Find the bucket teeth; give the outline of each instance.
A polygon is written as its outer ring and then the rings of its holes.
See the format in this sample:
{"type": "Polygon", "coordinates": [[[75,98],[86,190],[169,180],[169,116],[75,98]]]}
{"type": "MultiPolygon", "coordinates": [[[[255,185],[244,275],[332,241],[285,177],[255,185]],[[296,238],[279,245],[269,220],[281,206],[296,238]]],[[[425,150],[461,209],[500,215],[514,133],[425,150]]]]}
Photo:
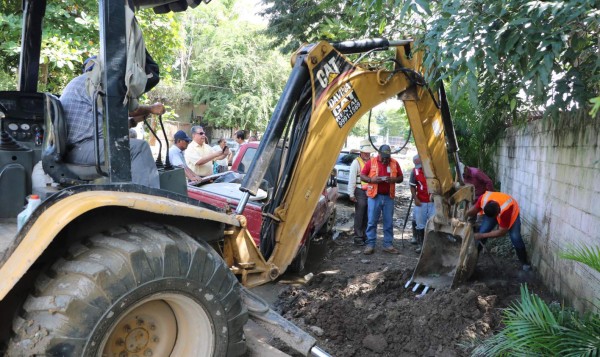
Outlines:
{"type": "Polygon", "coordinates": [[[409,287],[413,280],[411,278],[405,285],[404,287],[407,288],[409,287]]]}
{"type": "Polygon", "coordinates": [[[423,290],[420,294],[416,295],[417,300],[418,299],[422,299],[421,298],[425,297],[426,294],[430,288],[429,286],[425,285],[423,290]]]}
{"type": "Polygon", "coordinates": [[[418,290],[416,289],[418,289],[420,285],[419,283],[415,283],[415,285],[413,289],[411,290],[414,292],[418,290]]]}

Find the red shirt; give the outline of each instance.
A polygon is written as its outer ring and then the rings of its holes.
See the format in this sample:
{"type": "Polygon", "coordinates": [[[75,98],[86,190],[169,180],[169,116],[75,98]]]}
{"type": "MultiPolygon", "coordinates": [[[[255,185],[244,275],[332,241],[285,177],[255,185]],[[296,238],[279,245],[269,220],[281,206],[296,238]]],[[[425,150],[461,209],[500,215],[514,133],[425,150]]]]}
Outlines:
{"type": "Polygon", "coordinates": [[[465,183],[472,184],[475,189],[475,200],[477,201],[481,195],[482,195],[487,191],[493,191],[493,183],[491,179],[482,171],[476,168],[470,167],[465,167],[465,173],[468,171],[470,174],[469,178],[463,174],[463,179],[465,183]]]}
{"type": "MultiPolygon", "coordinates": [[[[513,206],[511,206],[499,215],[497,218],[499,222],[498,224],[500,228],[509,229],[510,229],[511,225],[511,219],[513,211],[513,206]]],[[[481,203],[483,196],[480,196],[477,200],[475,206],[476,207],[478,211],[482,210],[481,203]]]]}
{"type": "MultiPolygon", "coordinates": [[[[378,156],[377,164],[378,162],[378,176],[391,176],[391,168],[388,166],[395,163],[396,167],[397,176],[403,179],[403,175],[400,167],[398,163],[394,161],[390,161],[390,162],[389,165],[384,165],[383,164],[378,156]]],[[[386,194],[386,195],[390,193],[390,185],[395,185],[395,183],[383,184],[385,183],[379,183],[377,189],[377,194],[386,194]]],[[[365,164],[361,171],[361,175],[369,176],[371,169],[371,160],[368,160],[365,164]]]]}

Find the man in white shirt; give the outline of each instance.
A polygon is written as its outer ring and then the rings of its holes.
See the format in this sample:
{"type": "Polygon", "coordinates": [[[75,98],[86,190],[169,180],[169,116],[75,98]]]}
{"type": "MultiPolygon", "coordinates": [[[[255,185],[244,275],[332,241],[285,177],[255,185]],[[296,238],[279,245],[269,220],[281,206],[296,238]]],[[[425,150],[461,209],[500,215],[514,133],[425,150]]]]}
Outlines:
{"type": "Polygon", "coordinates": [[[365,164],[370,158],[370,154],[376,151],[375,150],[368,139],[365,139],[360,142],[359,148],[360,154],[350,165],[348,189],[347,193],[351,201],[355,203],[354,232],[354,244],[358,246],[364,246],[366,241],[366,229],[368,221],[368,199],[366,193],[367,182],[360,182],[360,173],[365,164]]]}
{"type": "MultiPolygon", "coordinates": [[[[216,172],[214,173],[219,173],[224,172],[228,170],[229,162],[229,160],[231,156],[231,152],[229,152],[229,153],[225,158],[217,160],[215,160],[216,168],[216,172]]],[[[227,147],[227,143],[225,138],[220,138],[217,145],[213,146],[213,151],[220,153],[221,153],[225,152],[227,147]]]]}
{"type": "Polygon", "coordinates": [[[188,167],[190,167],[195,174],[202,177],[212,175],[213,173],[213,160],[219,160],[225,158],[229,155],[229,149],[226,148],[220,152],[215,152],[210,145],[206,143],[206,136],[202,126],[192,126],[192,141],[185,152],[185,161],[188,167]]]}
{"type": "Polygon", "coordinates": [[[174,138],[174,143],[168,152],[170,164],[174,166],[183,168],[185,172],[186,177],[189,181],[198,182],[201,178],[194,173],[186,164],[184,155],[184,151],[186,150],[191,139],[184,131],[180,130],[175,133],[174,138]]]}

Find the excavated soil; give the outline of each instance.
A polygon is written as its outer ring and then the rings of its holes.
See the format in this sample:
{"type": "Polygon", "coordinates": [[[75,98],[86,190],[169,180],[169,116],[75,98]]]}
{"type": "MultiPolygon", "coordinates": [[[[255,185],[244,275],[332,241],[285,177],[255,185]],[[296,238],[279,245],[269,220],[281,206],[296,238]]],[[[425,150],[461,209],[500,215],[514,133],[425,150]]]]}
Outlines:
{"type": "Polygon", "coordinates": [[[414,246],[407,241],[411,238],[410,217],[406,229],[402,232],[410,196],[407,184],[403,183],[398,189],[395,214],[394,244],[400,251],[399,256],[381,252],[381,235],[374,255],[362,255],[362,247],[354,247],[352,238],[353,206],[347,198],[341,198],[338,204],[337,225],[333,236],[317,239],[311,247],[311,257],[302,276],[284,275],[275,286],[280,293],[273,303],[277,311],[317,338],[319,346],[334,356],[468,356],[478,340],[489,336],[501,327],[502,310],[520,298],[520,285],[526,283],[531,291],[551,302],[551,297],[537,278],[535,272],[522,272],[508,238],[501,238],[488,242],[488,252],[480,255],[475,273],[468,282],[456,289],[430,291],[423,296],[405,287],[419,258],[414,246]]]}

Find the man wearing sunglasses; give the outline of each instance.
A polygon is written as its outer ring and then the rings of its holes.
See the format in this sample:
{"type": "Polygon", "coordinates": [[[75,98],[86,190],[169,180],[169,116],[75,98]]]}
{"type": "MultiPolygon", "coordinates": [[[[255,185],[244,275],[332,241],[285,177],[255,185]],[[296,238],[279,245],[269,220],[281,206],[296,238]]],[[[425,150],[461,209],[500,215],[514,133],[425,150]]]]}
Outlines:
{"type": "Polygon", "coordinates": [[[218,152],[213,151],[212,147],[206,142],[206,136],[202,126],[193,126],[191,130],[192,137],[192,141],[185,152],[185,157],[187,165],[194,171],[194,173],[202,177],[208,176],[213,173],[213,160],[220,160],[227,157],[229,154],[229,150],[227,146],[224,147],[222,151],[218,152]]]}

